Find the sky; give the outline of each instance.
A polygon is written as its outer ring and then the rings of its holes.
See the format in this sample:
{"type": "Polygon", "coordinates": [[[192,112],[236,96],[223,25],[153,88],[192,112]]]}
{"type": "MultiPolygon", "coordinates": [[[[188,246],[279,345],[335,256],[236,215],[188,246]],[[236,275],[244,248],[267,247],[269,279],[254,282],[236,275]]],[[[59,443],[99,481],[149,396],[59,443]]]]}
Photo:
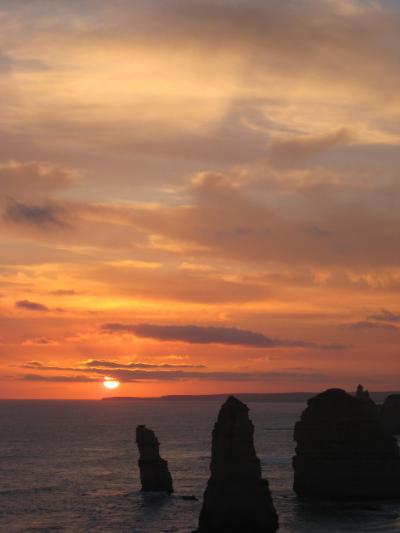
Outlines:
{"type": "Polygon", "coordinates": [[[233,392],[319,391],[332,386],[354,390],[359,381],[372,390],[398,390],[400,369],[400,148],[400,9],[397,2],[357,0],[154,0],[140,1],[0,0],[0,363],[0,398],[100,398],[112,393],[103,388],[104,377],[119,379],[118,396],[147,396],[233,392]]]}

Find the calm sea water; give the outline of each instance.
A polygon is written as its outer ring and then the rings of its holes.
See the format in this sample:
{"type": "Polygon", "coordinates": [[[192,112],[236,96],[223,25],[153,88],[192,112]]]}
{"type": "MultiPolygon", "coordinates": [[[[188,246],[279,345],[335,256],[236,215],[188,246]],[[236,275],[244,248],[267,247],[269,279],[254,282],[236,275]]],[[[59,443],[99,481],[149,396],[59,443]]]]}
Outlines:
{"type": "MultiPolygon", "coordinates": [[[[209,475],[210,445],[211,432],[220,404],[216,402],[184,401],[119,402],[73,401],[0,401],[0,531],[6,533],[28,532],[187,533],[196,527],[201,504],[201,498],[209,475]],[[141,495],[137,464],[137,453],[134,437],[136,425],[142,423],[155,430],[161,443],[161,455],[167,459],[173,476],[176,496],[141,495]],[[199,501],[183,501],[180,495],[196,495],[199,501]]],[[[256,427],[256,448],[263,465],[263,475],[269,479],[274,501],[280,517],[281,533],[356,533],[379,532],[392,533],[400,531],[400,504],[391,502],[362,505],[326,504],[298,501],[291,489],[292,480],[291,463],[294,447],[292,440],[293,426],[304,406],[297,403],[249,403],[251,417],[256,427]]]]}

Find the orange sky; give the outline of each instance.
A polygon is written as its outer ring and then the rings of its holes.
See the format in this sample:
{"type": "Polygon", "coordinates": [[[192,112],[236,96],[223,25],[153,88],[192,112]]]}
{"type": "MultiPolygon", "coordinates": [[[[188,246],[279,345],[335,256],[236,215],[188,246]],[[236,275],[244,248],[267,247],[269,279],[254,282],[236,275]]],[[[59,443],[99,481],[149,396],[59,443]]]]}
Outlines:
{"type": "Polygon", "coordinates": [[[399,50],[400,12],[395,2],[358,0],[226,1],[83,2],[38,0],[34,2],[3,1],[0,7],[0,330],[1,398],[99,398],[112,394],[101,385],[105,375],[122,381],[117,394],[144,396],[185,393],[315,391],[339,385],[352,391],[359,381],[372,390],[397,390],[400,367],[400,253],[399,50]]]}

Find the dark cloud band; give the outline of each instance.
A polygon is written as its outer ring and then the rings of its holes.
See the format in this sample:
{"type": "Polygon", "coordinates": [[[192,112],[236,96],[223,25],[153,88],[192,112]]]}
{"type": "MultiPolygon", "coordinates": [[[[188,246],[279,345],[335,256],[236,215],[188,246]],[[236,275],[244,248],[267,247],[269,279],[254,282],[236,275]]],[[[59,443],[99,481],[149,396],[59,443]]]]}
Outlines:
{"type": "Polygon", "coordinates": [[[297,348],[318,348],[336,350],[340,350],[349,347],[341,344],[321,344],[307,341],[297,340],[289,340],[270,338],[261,333],[237,328],[232,328],[208,326],[182,325],[183,326],[169,325],[134,324],[108,323],[102,326],[102,330],[109,333],[129,333],[138,337],[149,338],[165,341],[173,341],[184,342],[192,344],[219,344],[260,348],[288,347],[297,348]]]}

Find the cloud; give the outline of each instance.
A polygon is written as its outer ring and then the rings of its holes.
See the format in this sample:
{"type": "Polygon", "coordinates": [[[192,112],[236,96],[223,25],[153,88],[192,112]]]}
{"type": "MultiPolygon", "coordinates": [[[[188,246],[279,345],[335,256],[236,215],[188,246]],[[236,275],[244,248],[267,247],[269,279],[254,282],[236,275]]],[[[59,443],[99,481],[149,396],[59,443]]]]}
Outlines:
{"type": "Polygon", "coordinates": [[[169,369],[184,368],[205,368],[205,365],[199,364],[172,364],[166,363],[158,364],[154,363],[132,362],[124,364],[116,361],[96,360],[90,360],[82,363],[85,367],[90,368],[107,368],[124,369],[122,368],[133,369],[135,368],[140,369],[154,369],[158,368],[162,369],[165,368],[169,369]]]}
{"type": "Polygon", "coordinates": [[[400,322],[400,314],[384,309],[382,309],[381,312],[369,315],[366,320],[361,321],[350,324],[351,329],[378,329],[396,331],[400,331],[400,327],[394,324],[400,322]]]}
{"type": "Polygon", "coordinates": [[[137,369],[146,370],[151,370],[158,369],[162,370],[167,369],[173,370],[185,368],[194,368],[198,369],[202,368],[206,368],[206,366],[202,364],[186,364],[150,363],[138,362],[122,363],[115,361],[98,360],[93,359],[76,364],[78,365],[70,367],[55,365],[46,365],[37,361],[28,362],[19,366],[20,368],[31,369],[36,369],[40,368],[41,370],[50,371],[94,372],[103,375],[110,370],[120,371],[137,369]]]}
{"type": "MultiPolygon", "coordinates": [[[[352,266],[395,266],[400,258],[400,253],[395,245],[400,236],[400,216],[392,207],[398,197],[396,190],[375,189],[371,191],[366,187],[353,190],[348,183],[338,186],[336,192],[329,187],[329,176],[321,175],[322,187],[308,187],[307,182],[312,183],[311,172],[307,172],[297,184],[295,176],[289,176],[285,188],[279,180],[280,188],[272,195],[268,190],[269,182],[260,182],[260,189],[252,191],[251,183],[237,186],[235,172],[225,172],[225,181],[209,176],[196,183],[191,192],[190,204],[183,207],[166,206],[152,212],[137,211],[132,214],[132,221],[149,230],[179,242],[194,243],[204,247],[206,251],[197,255],[212,254],[217,257],[269,264],[273,262],[307,265],[352,266]]],[[[248,175],[252,177],[252,168],[248,175]]]]}
{"type": "Polygon", "coordinates": [[[209,271],[192,269],[182,270],[179,265],[165,263],[159,268],[139,268],[127,261],[116,262],[105,264],[95,264],[87,275],[110,288],[116,293],[122,296],[129,294],[142,298],[166,301],[170,300],[185,301],[189,303],[199,302],[206,303],[222,303],[260,301],[270,297],[270,292],[269,288],[251,280],[232,275],[232,273],[210,269],[209,271]]]}
{"type": "Polygon", "coordinates": [[[395,313],[388,310],[383,309],[380,313],[374,314],[369,316],[368,319],[379,321],[392,322],[400,322],[400,313],[395,313]]]}
{"type": "Polygon", "coordinates": [[[57,346],[59,342],[52,340],[45,337],[40,337],[38,338],[34,338],[23,341],[22,345],[25,346],[57,346]]]}
{"type": "MultiPolygon", "coordinates": [[[[83,380],[89,379],[95,381],[109,377],[125,382],[140,382],[185,381],[189,380],[200,381],[232,381],[259,382],[273,380],[283,380],[288,379],[317,381],[327,376],[315,368],[305,367],[285,368],[281,370],[261,371],[244,370],[226,371],[210,371],[184,370],[185,365],[151,364],[134,363],[132,364],[120,364],[114,361],[94,360],[88,360],[76,366],[66,367],[55,365],[47,365],[37,361],[31,361],[19,366],[20,368],[36,370],[42,372],[38,374],[29,374],[29,380],[46,381],[49,372],[50,380],[62,380],[66,377],[74,381],[79,381],[79,374],[83,374],[83,380]],[[65,372],[61,377],[57,376],[57,372],[65,372]]],[[[187,368],[203,368],[203,365],[187,365],[187,368]]]]}
{"type": "MultiPolygon", "coordinates": [[[[327,377],[325,374],[315,371],[296,369],[296,370],[261,372],[200,372],[178,371],[142,371],[138,370],[132,371],[125,370],[113,371],[108,372],[106,375],[122,382],[141,382],[174,381],[185,381],[189,380],[200,381],[216,381],[237,382],[241,381],[258,382],[289,379],[300,380],[313,380],[317,381],[327,377]]],[[[49,376],[41,374],[28,374],[21,378],[26,381],[71,382],[99,382],[100,378],[85,376],[49,376]]]]}
{"type": "Polygon", "coordinates": [[[41,205],[30,205],[19,202],[15,200],[9,200],[3,212],[3,220],[9,223],[26,226],[31,226],[43,230],[60,229],[70,227],[70,223],[66,219],[66,215],[65,210],[61,207],[53,204],[41,205]]]}
{"type": "MultiPolygon", "coordinates": [[[[396,266],[400,258],[400,251],[394,244],[400,237],[400,223],[399,210],[394,209],[399,193],[391,187],[353,187],[350,175],[346,181],[330,186],[332,176],[323,172],[295,174],[276,181],[276,188],[266,194],[270,182],[256,184],[252,191],[252,180],[264,171],[251,166],[240,172],[233,170],[221,173],[205,172],[196,175],[184,192],[162,204],[70,204],[59,211],[59,204],[50,204],[50,212],[16,207],[15,221],[20,221],[20,231],[24,233],[28,226],[38,229],[41,238],[61,244],[109,249],[153,253],[158,260],[162,256],[187,256],[268,264],[295,264],[303,266],[355,267],[396,266]],[[62,229],[62,224],[71,225],[73,220],[74,232],[49,232],[42,229],[62,229]],[[250,181],[238,184],[243,175],[250,181]]],[[[197,273],[199,284],[193,283],[193,274],[180,271],[182,283],[168,284],[171,273],[160,267],[156,272],[142,275],[143,283],[136,283],[136,292],[146,292],[155,298],[157,294],[177,294],[182,300],[185,294],[199,302],[204,292],[200,287],[202,278],[214,286],[211,292],[220,294],[221,300],[243,300],[251,294],[250,300],[268,296],[268,287],[227,278],[216,279],[206,273],[197,273]],[[153,283],[158,276],[160,283],[153,283]]],[[[108,282],[118,280],[129,289],[135,278],[132,267],[98,262],[92,275],[108,282]]]]}
{"type": "Polygon", "coordinates": [[[322,134],[315,136],[309,136],[289,138],[273,139],[270,145],[269,154],[269,159],[272,165],[278,167],[297,167],[306,160],[331,148],[348,144],[352,139],[350,132],[346,128],[342,128],[334,132],[326,134],[322,134]]]}
{"type": "Polygon", "coordinates": [[[22,377],[22,381],[45,382],[70,383],[87,383],[98,382],[101,380],[98,378],[93,378],[86,376],[47,376],[35,374],[28,374],[22,377]]]}
{"type": "Polygon", "coordinates": [[[21,368],[41,368],[44,366],[41,362],[37,361],[30,361],[23,365],[21,365],[21,368]]]}
{"type": "Polygon", "coordinates": [[[359,122],[379,122],[385,111],[390,118],[390,102],[395,107],[395,98],[383,98],[387,95],[394,95],[398,85],[398,56],[395,44],[399,26],[398,11],[374,2],[344,2],[300,0],[296,2],[226,1],[218,2],[193,0],[185,3],[174,1],[139,3],[120,2],[111,9],[106,2],[97,2],[90,15],[76,6],[58,11],[50,8],[53,26],[50,30],[43,14],[43,2],[31,3],[24,13],[9,8],[3,22],[4,47],[10,60],[29,57],[51,65],[50,69],[29,78],[33,83],[19,83],[21,109],[14,120],[29,124],[30,130],[53,149],[58,143],[60,152],[76,141],[75,151],[90,152],[89,147],[107,143],[110,150],[122,147],[134,155],[154,152],[160,157],[191,157],[199,144],[202,152],[195,154],[199,160],[216,153],[215,144],[223,145],[223,151],[235,158],[241,144],[251,147],[250,136],[256,129],[242,126],[257,123],[250,111],[257,109],[268,118],[266,131],[307,134],[335,129],[336,123],[352,123],[355,114],[359,122]],[[241,115],[241,129],[229,128],[226,117],[239,100],[248,102],[248,110],[241,115]],[[54,91],[55,75],[66,91],[54,91]],[[384,105],[377,108],[375,92],[381,97],[384,105]],[[25,35],[25,45],[17,37],[25,35]]]}
{"type": "Polygon", "coordinates": [[[0,189],[4,197],[11,196],[25,197],[30,198],[36,195],[46,195],[51,192],[62,190],[74,184],[77,179],[77,173],[62,167],[36,162],[20,162],[14,161],[12,162],[0,164],[0,189]]]}
{"type": "MultiPolygon", "coordinates": [[[[229,370],[232,359],[247,358],[249,350],[230,347],[276,346],[283,361],[297,357],[340,369],[345,360],[335,352],[321,354],[322,348],[343,349],[343,343],[358,339],[346,371],[365,363],[373,372],[371,335],[335,327],[366,309],[391,308],[400,288],[399,117],[398,90],[400,79],[398,44],[400,10],[390,8],[394,1],[310,0],[234,0],[158,0],[150,2],[93,2],[93,9],[82,9],[80,2],[61,0],[61,9],[45,0],[26,3],[21,11],[16,1],[6,0],[2,20],[2,69],[0,124],[0,203],[2,264],[1,275],[2,309],[15,323],[6,335],[15,338],[15,355],[48,349],[45,344],[21,348],[23,339],[68,338],[82,327],[91,332],[105,322],[144,324],[239,324],[253,335],[265,331],[262,340],[207,331],[210,342],[220,343],[201,359],[229,370]],[[44,302],[52,313],[59,297],[73,296],[53,289],[76,290],[80,297],[70,299],[71,309],[62,318],[49,313],[13,312],[9,305],[28,297],[44,302]],[[135,267],[139,263],[160,265],[155,269],[135,267]]],[[[129,346],[132,339],[95,333],[71,342],[69,355],[80,359],[97,354],[115,354],[115,347],[129,346]]],[[[386,361],[395,368],[394,337],[389,331],[383,352],[386,361]]],[[[203,352],[205,344],[180,331],[189,353],[203,352]]],[[[397,324],[397,319],[380,320],[379,312],[364,322],[397,324]]],[[[63,346],[53,349],[55,359],[65,364],[63,346]]],[[[145,341],[146,362],[158,342],[145,341]]],[[[167,332],[153,331],[155,340],[168,340],[167,332]]]]}
{"type": "Polygon", "coordinates": [[[71,289],[60,289],[52,291],[51,290],[51,294],[55,296],[74,296],[80,294],[76,291],[71,289]]]}
{"type": "MultiPolygon", "coordinates": [[[[326,85],[325,91],[336,90],[342,101],[346,99],[339,90],[346,84],[351,84],[363,91],[384,90],[385,85],[394,90],[394,81],[398,79],[396,70],[397,60],[396,54],[397,48],[388,36],[395,37],[399,24],[398,10],[380,2],[300,0],[289,4],[274,0],[268,2],[254,1],[194,1],[183,3],[176,1],[150,3],[145,9],[134,6],[128,10],[118,10],[108,11],[110,26],[104,25],[90,33],[86,27],[85,40],[81,39],[79,45],[86,44],[88,39],[104,42],[118,50],[124,47],[175,50],[183,49],[195,57],[204,55],[212,60],[214,56],[225,58],[228,65],[232,64],[232,56],[239,59],[233,63],[239,78],[244,85],[247,77],[255,89],[264,81],[279,76],[282,83],[275,94],[284,86],[287,91],[290,80],[297,82],[288,99],[291,104],[299,93],[302,97],[307,80],[311,87],[326,85]],[[380,79],[383,73],[387,73],[388,79],[380,79]],[[360,60],[368,56],[369,62],[360,60]],[[120,30],[116,37],[116,27],[120,30]]],[[[309,99],[316,99],[315,91],[310,91],[309,99]]],[[[271,84],[270,93],[275,90],[271,84]]]]}
{"type": "Polygon", "coordinates": [[[138,337],[149,338],[164,341],[173,341],[184,342],[192,344],[218,344],[244,346],[258,348],[290,347],[295,348],[317,348],[339,350],[349,347],[341,344],[321,344],[299,340],[285,340],[272,338],[268,337],[261,333],[235,328],[187,325],[180,326],[170,325],[136,324],[109,323],[102,326],[102,330],[108,333],[129,333],[138,337]]]}
{"type": "Polygon", "coordinates": [[[27,300],[20,300],[15,303],[16,308],[24,309],[32,311],[45,312],[49,311],[48,307],[40,303],[34,302],[27,300]]]}
{"type": "Polygon", "coordinates": [[[373,322],[369,320],[365,320],[363,321],[355,322],[349,325],[353,329],[376,329],[395,330],[399,330],[399,328],[398,328],[392,324],[387,324],[379,322],[373,322]]]}

